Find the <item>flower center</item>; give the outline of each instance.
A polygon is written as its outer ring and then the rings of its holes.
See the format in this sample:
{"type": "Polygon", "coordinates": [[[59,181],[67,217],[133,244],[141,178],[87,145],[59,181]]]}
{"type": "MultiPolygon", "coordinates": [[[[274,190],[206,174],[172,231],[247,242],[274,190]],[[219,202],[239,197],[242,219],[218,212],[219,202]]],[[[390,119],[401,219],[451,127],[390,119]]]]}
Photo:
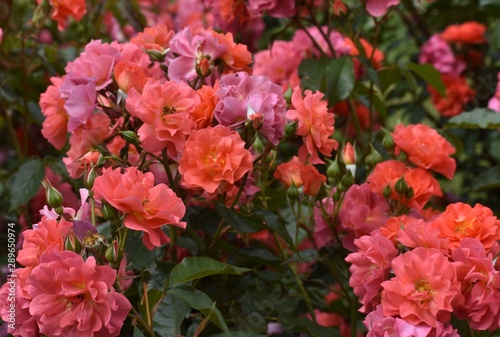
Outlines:
{"type": "Polygon", "coordinates": [[[466,219],[465,215],[461,215],[456,219],[454,221],[456,225],[455,230],[455,232],[462,234],[467,234],[468,231],[474,227],[474,225],[476,218],[469,220],[466,219]]]}

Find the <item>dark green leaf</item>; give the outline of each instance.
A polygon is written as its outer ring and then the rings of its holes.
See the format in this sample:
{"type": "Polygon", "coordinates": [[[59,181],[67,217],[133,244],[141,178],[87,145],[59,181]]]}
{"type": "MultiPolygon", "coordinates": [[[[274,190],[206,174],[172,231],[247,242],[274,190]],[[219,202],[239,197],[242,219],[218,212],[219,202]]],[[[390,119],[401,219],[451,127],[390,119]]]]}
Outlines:
{"type": "Polygon", "coordinates": [[[197,279],[216,274],[225,274],[240,275],[250,270],[251,269],[237,267],[217,261],[211,258],[199,256],[197,257],[187,257],[180,263],[175,266],[171,272],[170,277],[170,284],[174,285],[180,283],[188,282],[197,279]]]}
{"type": "Polygon", "coordinates": [[[486,190],[500,187],[500,166],[496,166],[498,167],[493,167],[481,173],[474,178],[472,182],[472,186],[473,190],[486,190]]]}
{"type": "Polygon", "coordinates": [[[158,249],[148,250],[142,241],[141,232],[137,231],[129,230],[127,238],[125,247],[125,251],[127,255],[127,261],[131,263],[133,267],[140,270],[154,262],[159,255],[162,251],[162,249],[158,249]]]}
{"type": "Polygon", "coordinates": [[[44,165],[42,161],[38,159],[29,159],[19,167],[19,168],[10,178],[7,184],[9,191],[10,212],[14,210],[18,207],[28,202],[38,191],[41,185],[41,181],[44,179],[45,173],[44,165]]]}
{"type": "Polygon", "coordinates": [[[381,69],[378,74],[379,74],[380,88],[381,92],[384,93],[394,84],[396,84],[400,81],[401,77],[401,73],[399,68],[396,66],[392,66],[390,67],[381,69]]]}
{"type": "Polygon", "coordinates": [[[499,1],[497,0],[480,0],[479,3],[479,7],[485,7],[491,5],[491,6],[495,6],[499,7],[500,5],[499,1]]]}
{"type": "Polygon", "coordinates": [[[149,289],[147,293],[147,298],[148,308],[145,307],[146,301],[144,301],[140,304],[139,305],[139,310],[143,316],[144,317],[146,317],[146,310],[150,311],[148,312],[154,315],[155,305],[162,301],[165,295],[165,292],[161,290],[155,289],[149,289]]]}
{"type": "Polygon", "coordinates": [[[173,336],[181,334],[181,325],[191,310],[185,301],[168,293],[159,305],[153,320],[153,330],[161,336],[173,336]]]}
{"type": "Polygon", "coordinates": [[[181,284],[169,288],[168,293],[184,301],[188,305],[193,308],[201,312],[206,316],[215,324],[222,330],[225,332],[229,332],[229,330],[220,311],[217,307],[212,308],[214,302],[204,293],[185,284],[181,284]]]}
{"type": "Polygon", "coordinates": [[[287,243],[290,248],[294,249],[293,241],[287,229],[284,221],[277,215],[270,211],[266,209],[259,209],[254,212],[264,218],[264,225],[269,228],[275,232],[287,243]]]}
{"type": "Polygon", "coordinates": [[[325,75],[325,71],[328,65],[332,59],[325,57],[318,59],[306,59],[301,62],[298,69],[301,80],[301,88],[308,89],[314,91],[321,90],[325,75]]]}
{"type": "Polygon", "coordinates": [[[249,216],[244,216],[233,210],[228,208],[221,203],[216,204],[216,209],[218,213],[232,228],[241,233],[254,233],[265,229],[264,224],[264,220],[262,217],[253,215],[249,216]]]}
{"type": "Polygon", "coordinates": [[[279,318],[283,325],[287,326],[293,329],[294,331],[307,333],[314,337],[322,337],[326,336],[333,337],[339,337],[341,336],[338,329],[330,328],[319,325],[310,320],[306,318],[301,317],[297,317],[296,315],[287,314],[283,314],[279,316],[279,318]]]}
{"type": "Polygon", "coordinates": [[[145,336],[138,326],[134,326],[134,332],[133,337],[145,337],[145,336]]]}
{"type": "Polygon", "coordinates": [[[441,75],[431,64],[423,64],[409,63],[405,66],[416,74],[433,87],[437,90],[440,95],[445,96],[446,94],[446,88],[442,80],[441,75]]]}
{"type": "Polygon", "coordinates": [[[447,124],[448,127],[470,129],[496,129],[500,128],[500,113],[497,113],[491,110],[481,108],[477,108],[469,112],[464,112],[450,119],[447,124]]]}
{"type": "Polygon", "coordinates": [[[329,106],[332,106],[336,103],[348,97],[352,91],[355,83],[354,64],[352,58],[348,56],[343,56],[332,61],[328,66],[326,70],[326,76],[327,82],[326,91],[326,95],[328,99],[329,106]]]}

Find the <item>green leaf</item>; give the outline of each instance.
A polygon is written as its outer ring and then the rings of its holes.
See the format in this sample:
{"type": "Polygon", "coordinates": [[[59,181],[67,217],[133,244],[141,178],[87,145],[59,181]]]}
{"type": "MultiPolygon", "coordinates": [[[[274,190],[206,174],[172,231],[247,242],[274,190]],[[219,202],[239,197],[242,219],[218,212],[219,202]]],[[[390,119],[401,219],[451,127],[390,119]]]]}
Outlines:
{"type": "Polygon", "coordinates": [[[133,337],[145,337],[145,336],[138,326],[134,326],[134,330],[133,337]]]}
{"type": "Polygon", "coordinates": [[[301,317],[297,317],[296,315],[287,314],[283,314],[279,316],[279,320],[286,326],[291,327],[294,331],[307,333],[314,337],[321,337],[325,336],[334,337],[340,337],[339,329],[330,328],[319,325],[310,320],[306,318],[301,317]]]}
{"type": "Polygon", "coordinates": [[[326,95],[328,99],[329,106],[332,106],[336,103],[348,97],[354,88],[355,81],[354,64],[352,58],[348,56],[343,56],[330,62],[326,70],[326,76],[327,82],[326,91],[326,95]]]}
{"type": "Polygon", "coordinates": [[[10,211],[14,211],[18,207],[28,202],[32,198],[33,198],[40,188],[42,179],[43,181],[45,174],[44,163],[38,159],[29,159],[21,165],[17,171],[10,178],[7,183],[9,190],[9,201],[10,211]]]}
{"type": "Polygon", "coordinates": [[[477,108],[469,112],[464,112],[458,115],[453,117],[448,121],[447,126],[453,128],[476,129],[496,129],[500,128],[500,114],[488,109],[481,108],[477,108]]]}
{"type": "Polygon", "coordinates": [[[180,283],[188,282],[197,279],[212,275],[221,274],[225,274],[240,275],[250,270],[251,269],[233,266],[225,263],[220,262],[208,257],[196,256],[198,257],[187,257],[180,263],[175,266],[171,272],[170,277],[170,284],[174,285],[180,283]]]}
{"type": "Polygon", "coordinates": [[[446,94],[446,88],[442,80],[441,74],[430,64],[423,64],[409,63],[405,66],[420,77],[425,81],[436,89],[440,95],[445,96],[446,94]]]}
{"type": "Polygon", "coordinates": [[[500,2],[499,4],[498,0],[480,0],[479,2],[479,6],[480,8],[485,7],[490,5],[493,6],[500,7],[500,2]]]}
{"type": "Polygon", "coordinates": [[[204,293],[185,284],[180,284],[173,287],[168,288],[168,293],[184,301],[188,305],[193,308],[201,312],[206,316],[224,332],[229,332],[229,330],[220,311],[217,307],[213,308],[213,301],[204,293]]]}
{"type": "Polygon", "coordinates": [[[153,263],[162,251],[162,249],[158,249],[148,250],[142,241],[141,232],[137,231],[129,230],[125,246],[125,250],[127,254],[127,261],[131,263],[134,268],[140,270],[148,266],[153,263]]]}
{"type": "Polygon", "coordinates": [[[156,310],[155,306],[160,302],[162,301],[165,296],[165,292],[161,290],[155,289],[151,289],[147,291],[148,308],[145,307],[145,300],[143,303],[139,304],[139,310],[144,317],[146,316],[146,310],[148,310],[154,318],[155,309],[156,310]]]}
{"type": "Polygon", "coordinates": [[[228,224],[230,226],[236,230],[241,233],[254,233],[265,229],[264,223],[264,219],[261,217],[253,215],[248,216],[244,216],[233,210],[228,208],[220,203],[216,203],[216,209],[218,213],[228,224]]]}
{"type": "Polygon", "coordinates": [[[325,77],[325,70],[331,61],[331,59],[327,57],[323,57],[319,59],[306,59],[301,62],[298,69],[299,75],[301,79],[301,87],[305,89],[309,89],[313,91],[320,90],[325,77]]]}
{"type": "Polygon", "coordinates": [[[267,227],[275,232],[287,243],[290,248],[295,249],[292,238],[286,227],[284,220],[277,215],[270,211],[266,209],[259,209],[254,212],[264,218],[263,224],[267,227]]]}
{"type": "Polygon", "coordinates": [[[390,67],[381,69],[378,74],[379,74],[380,89],[382,93],[385,93],[391,86],[396,84],[400,81],[401,77],[401,73],[400,69],[396,66],[392,66],[390,67]]]}
{"type": "Polygon", "coordinates": [[[189,313],[191,309],[185,301],[168,293],[163,299],[157,310],[153,320],[153,330],[161,336],[175,336],[181,334],[181,325],[182,323],[189,313]]]}
{"type": "Polygon", "coordinates": [[[471,184],[473,190],[485,190],[492,189],[500,187],[500,166],[496,166],[498,167],[493,167],[481,173],[474,178],[471,184]]]}

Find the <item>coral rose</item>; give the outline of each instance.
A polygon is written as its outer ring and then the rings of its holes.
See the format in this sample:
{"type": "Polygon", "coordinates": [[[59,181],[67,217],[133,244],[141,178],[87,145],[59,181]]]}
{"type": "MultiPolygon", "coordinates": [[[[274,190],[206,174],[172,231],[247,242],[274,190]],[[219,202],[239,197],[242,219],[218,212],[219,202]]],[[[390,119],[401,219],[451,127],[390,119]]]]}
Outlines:
{"type": "Polygon", "coordinates": [[[47,88],[46,92],[41,94],[39,103],[43,116],[44,114],[45,119],[42,125],[42,135],[57,149],[62,149],[66,143],[68,116],[64,107],[65,101],[61,96],[59,89],[62,83],[62,78],[52,77],[51,80],[52,85],[47,88]]]}
{"type": "Polygon", "coordinates": [[[233,184],[244,176],[253,166],[251,153],[245,148],[245,144],[238,133],[229,129],[221,125],[217,126],[193,131],[191,135],[186,143],[185,148],[179,161],[179,171],[182,175],[184,184],[190,188],[200,188],[209,193],[217,192],[222,193],[230,189],[233,184]]]}
{"type": "Polygon", "coordinates": [[[479,44],[487,42],[484,36],[486,30],[486,26],[474,21],[466,22],[462,24],[451,25],[447,27],[443,33],[441,33],[441,38],[448,42],[467,43],[479,44]]]}
{"type": "Polygon", "coordinates": [[[367,11],[371,16],[378,17],[385,15],[390,7],[399,4],[400,0],[367,0],[366,3],[366,9],[367,11]]]}
{"type": "Polygon", "coordinates": [[[405,126],[401,124],[396,125],[392,134],[393,139],[396,146],[394,154],[398,155],[402,152],[406,153],[410,162],[415,165],[422,168],[432,170],[442,174],[449,179],[453,178],[456,168],[456,161],[449,156],[455,153],[455,148],[443,137],[434,129],[427,125],[421,124],[405,126]]]}
{"type": "Polygon", "coordinates": [[[115,169],[107,168],[103,169],[102,176],[96,177],[93,188],[95,197],[103,199],[116,209],[125,213],[124,226],[131,229],[144,232],[143,242],[148,249],[152,249],[170,241],[161,228],[165,225],[172,225],[182,227],[186,226],[185,222],[179,222],[185,213],[185,205],[166,184],[154,185],[154,176],[151,172],[143,173],[135,167],[130,167],[124,173],[120,173],[120,168],[115,169]]]}
{"type": "Polygon", "coordinates": [[[283,163],[277,166],[274,175],[274,177],[289,187],[293,184],[297,187],[304,187],[304,194],[313,196],[317,195],[321,187],[326,181],[326,177],[320,173],[312,164],[304,164],[298,157],[294,156],[290,162],[283,163]]]}
{"type": "Polygon", "coordinates": [[[29,308],[30,313],[38,324],[41,333],[50,336],[73,336],[77,337],[92,336],[112,337],[118,335],[131,306],[127,298],[113,289],[113,285],[116,279],[116,271],[108,266],[97,266],[93,255],[84,261],[81,256],[74,252],[53,250],[41,256],[39,265],[34,268],[27,280],[29,295],[32,299],[29,308]]]}
{"type": "Polygon", "coordinates": [[[431,95],[431,99],[437,111],[442,115],[446,117],[452,117],[463,112],[465,104],[474,97],[475,91],[467,83],[465,77],[459,77],[461,76],[443,74],[442,77],[443,82],[446,88],[446,96],[442,96],[431,86],[427,87],[431,95]]]}
{"type": "Polygon", "coordinates": [[[463,299],[459,292],[461,284],[458,280],[455,266],[439,250],[432,248],[423,248],[419,247],[395,258],[392,262],[392,266],[395,276],[391,279],[382,283],[383,290],[381,303],[383,308],[383,314],[387,316],[399,316],[406,321],[414,325],[424,323],[432,327],[436,327],[438,322],[445,323],[449,322],[455,304],[460,304],[463,299]]]}
{"type": "MultiPolygon", "coordinates": [[[[59,31],[63,31],[68,25],[68,18],[73,17],[76,21],[80,21],[86,12],[86,0],[49,0],[49,2],[52,7],[51,18],[57,22],[59,31]]],[[[37,0],[38,4],[42,3],[42,0],[37,0]]]]}
{"type": "Polygon", "coordinates": [[[480,241],[487,251],[494,245],[496,241],[500,240],[500,222],[490,209],[478,203],[473,207],[467,204],[459,202],[448,206],[444,212],[433,221],[433,227],[437,228],[440,232],[440,237],[445,238],[449,240],[448,249],[453,250],[459,246],[462,239],[467,238],[474,238],[480,241]]]}
{"type": "Polygon", "coordinates": [[[324,94],[318,91],[313,94],[310,90],[306,90],[303,97],[300,87],[296,87],[291,98],[293,108],[287,111],[286,116],[289,120],[298,120],[298,126],[296,134],[303,137],[304,144],[299,150],[299,157],[305,162],[309,161],[312,164],[322,164],[323,162],[318,155],[318,151],[327,156],[331,156],[332,151],[338,147],[338,143],[335,139],[330,138],[334,131],[334,117],[333,113],[328,112],[326,101],[322,100],[324,94]]]}

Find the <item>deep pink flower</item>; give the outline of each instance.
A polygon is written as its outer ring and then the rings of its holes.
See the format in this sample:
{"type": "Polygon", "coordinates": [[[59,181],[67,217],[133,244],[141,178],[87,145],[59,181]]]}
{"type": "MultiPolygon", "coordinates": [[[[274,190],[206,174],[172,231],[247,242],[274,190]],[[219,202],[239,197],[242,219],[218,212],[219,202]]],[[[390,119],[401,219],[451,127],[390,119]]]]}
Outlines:
{"type": "Polygon", "coordinates": [[[391,279],[382,283],[383,290],[381,303],[383,308],[383,314],[387,316],[399,316],[406,321],[415,325],[422,323],[435,327],[438,321],[444,324],[449,322],[454,306],[462,302],[463,298],[460,294],[460,281],[458,281],[455,265],[450,262],[447,257],[438,250],[433,248],[423,248],[419,247],[395,258],[391,263],[395,276],[391,279]]]}
{"type": "Polygon", "coordinates": [[[419,63],[429,63],[441,73],[444,74],[460,75],[465,69],[466,65],[463,61],[456,58],[451,47],[446,41],[441,38],[440,34],[435,34],[421,47],[421,53],[419,57],[419,63]]]}
{"type": "Polygon", "coordinates": [[[214,116],[220,124],[228,127],[234,129],[241,127],[244,122],[256,118],[262,121],[262,123],[257,130],[275,146],[283,136],[286,120],[285,116],[286,112],[286,104],[281,87],[271,81],[268,77],[258,75],[250,76],[245,72],[239,72],[224,76],[220,79],[219,84],[220,88],[217,90],[216,94],[219,99],[214,111],[214,116]]]}
{"type": "Polygon", "coordinates": [[[249,12],[255,16],[262,16],[266,12],[270,16],[280,18],[285,18],[292,17],[295,13],[295,1],[291,0],[249,0],[248,3],[249,12]]]}
{"type": "Polygon", "coordinates": [[[398,255],[398,251],[390,240],[380,235],[371,236],[365,235],[358,239],[354,240],[354,244],[359,250],[348,255],[345,260],[352,264],[349,268],[351,275],[349,282],[360,302],[363,306],[359,310],[362,312],[369,312],[380,302],[379,293],[381,289],[381,283],[388,278],[391,270],[391,261],[398,255]]]}
{"type": "Polygon", "coordinates": [[[113,170],[109,168],[103,169],[103,174],[95,179],[93,189],[96,198],[103,199],[116,209],[125,213],[124,226],[131,229],[144,232],[143,242],[149,250],[171,241],[162,230],[163,225],[172,225],[185,228],[186,223],[180,221],[185,213],[185,207],[181,199],[165,184],[154,185],[154,175],[150,172],[143,173],[135,167],[130,167],[124,173],[120,173],[120,168],[113,170]]]}
{"type": "Polygon", "coordinates": [[[291,42],[295,44],[295,48],[300,51],[304,58],[312,57],[312,55],[319,58],[323,53],[330,57],[333,57],[332,52],[328,46],[331,45],[335,54],[335,57],[339,57],[344,55],[348,55],[352,53],[353,49],[342,34],[325,26],[320,29],[314,26],[307,28],[307,32],[303,30],[297,30],[291,42]],[[322,35],[328,36],[328,42],[322,35]],[[318,45],[321,50],[318,50],[318,45]]]}
{"type": "Polygon", "coordinates": [[[366,9],[367,11],[371,16],[378,17],[385,15],[390,7],[399,4],[400,0],[366,0],[366,9]]]}
{"type": "Polygon", "coordinates": [[[118,335],[131,306],[126,297],[114,291],[113,286],[116,279],[116,271],[108,266],[97,266],[94,256],[88,257],[85,262],[81,256],[71,251],[63,251],[53,250],[41,256],[39,265],[34,268],[27,280],[29,295],[32,299],[29,308],[30,313],[38,324],[41,333],[51,336],[68,336],[83,337],[90,336],[113,337],[118,335]]]}

